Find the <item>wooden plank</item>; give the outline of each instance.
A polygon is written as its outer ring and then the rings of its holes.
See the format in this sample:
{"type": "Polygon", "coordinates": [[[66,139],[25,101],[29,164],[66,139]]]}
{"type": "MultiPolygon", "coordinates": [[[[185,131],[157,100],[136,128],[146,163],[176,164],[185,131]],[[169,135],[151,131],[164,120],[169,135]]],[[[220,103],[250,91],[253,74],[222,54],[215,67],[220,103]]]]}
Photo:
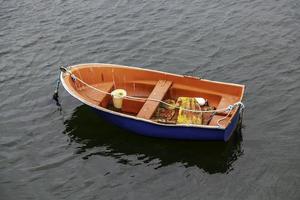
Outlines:
{"type": "MultiPolygon", "coordinates": [[[[209,125],[214,126],[216,126],[218,120],[226,116],[228,117],[220,122],[220,123],[223,127],[227,127],[228,123],[229,124],[232,117],[232,115],[234,111],[233,111],[229,114],[229,116],[227,112],[218,112],[214,115],[209,123],[209,125]]],[[[218,105],[217,110],[220,109],[226,108],[234,103],[238,101],[237,98],[238,97],[234,97],[226,96],[227,97],[222,97],[218,105]]]]}
{"type": "MultiPolygon", "coordinates": [[[[223,97],[222,97],[219,103],[217,109],[216,107],[217,111],[219,109],[227,108],[229,106],[227,105],[233,104],[230,102],[236,102],[238,101],[234,98],[226,97],[227,98],[223,97]]],[[[229,113],[225,112],[218,112],[214,115],[226,116],[228,115],[227,114],[229,113]]],[[[229,118],[230,116],[231,118],[232,114],[231,112],[228,116],[229,118]]]]}
{"type": "MultiPolygon", "coordinates": [[[[112,97],[108,94],[103,93],[95,90],[91,88],[88,87],[81,91],[81,92],[83,95],[87,97],[91,100],[96,104],[100,106],[105,107],[108,105],[109,101],[111,98],[112,97]]],[[[108,83],[104,83],[92,85],[94,87],[98,89],[109,93],[113,90],[114,84],[111,82],[106,82],[108,83]]]]}
{"type": "Polygon", "coordinates": [[[156,84],[153,90],[149,96],[148,99],[137,115],[137,117],[146,119],[150,119],[154,113],[157,108],[160,102],[151,100],[151,99],[162,100],[170,87],[171,87],[172,83],[171,81],[161,80],[159,80],[156,84]]]}

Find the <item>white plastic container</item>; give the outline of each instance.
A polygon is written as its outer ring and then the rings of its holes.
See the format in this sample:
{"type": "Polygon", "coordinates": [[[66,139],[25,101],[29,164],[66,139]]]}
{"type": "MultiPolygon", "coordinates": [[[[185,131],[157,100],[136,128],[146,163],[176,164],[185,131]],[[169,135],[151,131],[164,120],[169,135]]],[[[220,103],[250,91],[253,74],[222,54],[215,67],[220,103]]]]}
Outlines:
{"type": "Polygon", "coordinates": [[[117,89],[113,91],[112,90],[111,94],[113,98],[113,104],[115,108],[119,109],[123,108],[122,107],[123,98],[126,97],[127,93],[126,90],[122,89],[117,89]]]}
{"type": "Polygon", "coordinates": [[[195,98],[198,103],[200,106],[204,106],[207,102],[207,100],[203,98],[199,97],[198,97],[196,98],[195,98]]]}

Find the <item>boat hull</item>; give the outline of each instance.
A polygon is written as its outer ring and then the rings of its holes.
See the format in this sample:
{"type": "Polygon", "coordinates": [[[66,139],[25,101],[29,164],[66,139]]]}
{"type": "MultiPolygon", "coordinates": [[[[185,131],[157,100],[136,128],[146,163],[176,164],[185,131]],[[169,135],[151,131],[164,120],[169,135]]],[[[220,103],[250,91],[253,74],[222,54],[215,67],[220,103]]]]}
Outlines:
{"type": "Polygon", "coordinates": [[[117,115],[94,108],[92,109],[102,118],[110,123],[114,124],[119,127],[130,131],[137,134],[152,137],[172,139],[185,140],[207,140],[207,141],[211,140],[228,141],[237,126],[239,122],[239,112],[236,112],[235,116],[233,117],[231,122],[226,129],[216,128],[197,127],[181,126],[172,126],[149,123],[145,121],[125,117],[117,115]]]}
{"type": "Polygon", "coordinates": [[[67,91],[78,100],[94,109],[103,119],[122,128],[138,134],[146,136],[164,138],[184,140],[215,140],[228,141],[239,122],[240,110],[235,108],[229,113],[221,111],[228,108],[229,104],[232,106],[241,101],[244,93],[244,86],[237,84],[212,81],[195,77],[185,76],[152,70],[133,67],[110,64],[92,63],[87,63],[63,68],[60,76],[62,84],[67,91]],[[159,123],[150,119],[158,105],[157,102],[148,101],[148,99],[154,99],[158,101],[165,99],[178,99],[181,97],[203,97],[209,101],[209,105],[219,110],[206,125],[199,125],[193,124],[189,125],[179,123],[175,124],[159,123]],[[125,89],[129,97],[135,97],[132,99],[124,101],[121,110],[117,111],[108,108],[109,103],[114,101],[110,94],[113,89],[125,89]],[[135,99],[134,98],[138,98],[146,99],[146,102],[135,99]],[[219,120],[222,120],[222,127],[219,127],[219,120]]]}

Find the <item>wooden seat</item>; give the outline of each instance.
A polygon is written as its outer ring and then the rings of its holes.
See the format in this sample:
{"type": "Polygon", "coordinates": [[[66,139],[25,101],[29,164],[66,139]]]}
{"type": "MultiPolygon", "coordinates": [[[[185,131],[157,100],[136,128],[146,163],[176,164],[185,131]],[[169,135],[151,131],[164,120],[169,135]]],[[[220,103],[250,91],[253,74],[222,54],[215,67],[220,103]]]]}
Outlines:
{"type": "Polygon", "coordinates": [[[143,106],[137,115],[137,117],[146,119],[150,119],[154,113],[157,108],[160,102],[151,100],[151,99],[162,100],[170,87],[172,84],[172,82],[170,81],[163,80],[159,80],[156,84],[153,90],[149,96],[148,99],[143,106]]]}
{"type": "MultiPolygon", "coordinates": [[[[80,91],[81,94],[87,97],[91,100],[96,104],[103,107],[107,107],[108,104],[111,98],[112,97],[108,94],[103,93],[95,90],[91,88],[88,87],[80,91]]],[[[108,83],[104,83],[92,85],[94,87],[98,89],[109,93],[113,90],[114,86],[115,85],[111,82],[106,82],[108,83]]]]}
{"type": "MultiPolygon", "coordinates": [[[[225,117],[226,116],[228,116],[229,117],[225,119],[220,123],[222,124],[226,124],[223,126],[227,126],[227,125],[230,121],[229,119],[232,115],[233,112],[229,113],[229,114],[226,112],[217,112],[212,118],[209,123],[209,125],[214,126],[216,126],[218,120],[225,117]]],[[[227,97],[222,97],[216,109],[223,109],[228,107],[228,105],[232,105],[233,104],[239,100],[238,97],[233,97],[225,96],[227,97]]]]}

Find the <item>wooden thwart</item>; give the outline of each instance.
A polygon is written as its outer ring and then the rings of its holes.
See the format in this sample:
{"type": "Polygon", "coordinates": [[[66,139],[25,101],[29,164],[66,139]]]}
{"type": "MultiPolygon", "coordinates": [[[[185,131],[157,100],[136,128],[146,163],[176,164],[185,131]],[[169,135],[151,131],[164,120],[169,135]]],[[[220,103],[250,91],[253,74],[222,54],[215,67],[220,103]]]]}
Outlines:
{"type": "MultiPolygon", "coordinates": [[[[91,100],[93,101],[100,106],[104,107],[108,107],[107,106],[111,97],[109,94],[106,94],[87,87],[87,88],[82,91],[83,94],[91,100]]],[[[107,83],[96,84],[92,86],[98,89],[109,93],[113,90],[114,86],[115,85],[111,82],[107,82],[107,83]]]]}
{"type": "Polygon", "coordinates": [[[148,99],[143,106],[137,115],[137,117],[146,119],[150,119],[159,105],[159,103],[160,102],[151,100],[151,99],[162,100],[170,87],[171,87],[172,83],[171,81],[163,80],[159,80],[156,84],[153,90],[149,96],[148,99]]]}

